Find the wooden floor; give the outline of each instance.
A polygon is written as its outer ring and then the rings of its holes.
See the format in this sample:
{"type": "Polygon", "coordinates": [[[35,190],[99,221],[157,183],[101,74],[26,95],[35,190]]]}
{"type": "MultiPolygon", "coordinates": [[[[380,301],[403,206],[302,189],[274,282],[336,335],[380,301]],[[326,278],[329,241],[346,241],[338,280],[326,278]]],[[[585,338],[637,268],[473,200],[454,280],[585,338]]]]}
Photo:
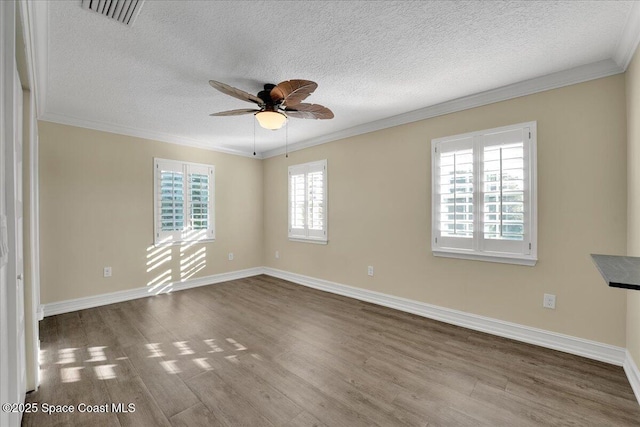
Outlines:
{"type": "Polygon", "coordinates": [[[51,405],[73,405],[75,412],[49,415],[40,412],[23,416],[23,426],[69,425],[108,426],[428,426],[518,426],[559,425],[594,426],[640,425],[640,409],[622,368],[465,329],[311,289],[266,276],[256,277],[45,318],[41,323],[43,381],[39,392],[28,394],[28,401],[51,405]],[[80,405],[135,404],[135,412],[79,413],[80,405]]]}

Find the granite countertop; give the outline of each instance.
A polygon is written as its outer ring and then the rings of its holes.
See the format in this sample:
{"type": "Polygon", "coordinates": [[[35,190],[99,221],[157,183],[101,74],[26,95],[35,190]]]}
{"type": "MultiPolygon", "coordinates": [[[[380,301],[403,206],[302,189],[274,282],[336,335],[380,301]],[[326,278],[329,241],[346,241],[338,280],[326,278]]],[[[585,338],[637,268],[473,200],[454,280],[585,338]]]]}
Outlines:
{"type": "Polygon", "coordinates": [[[640,257],[619,256],[592,254],[593,261],[603,277],[609,286],[628,289],[640,290],[640,257]]]}

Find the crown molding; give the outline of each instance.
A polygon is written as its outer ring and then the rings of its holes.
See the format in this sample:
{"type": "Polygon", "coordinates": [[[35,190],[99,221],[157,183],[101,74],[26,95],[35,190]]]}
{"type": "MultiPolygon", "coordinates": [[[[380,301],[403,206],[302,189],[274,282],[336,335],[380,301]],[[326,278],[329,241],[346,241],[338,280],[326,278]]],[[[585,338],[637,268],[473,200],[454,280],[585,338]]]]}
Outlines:
{"type": "Polygon", "coordinates": [[[65,115],[50,113],[47,112],[39,118],[39,120],[89,129],[107,132],[175,144],[203,149],[251,158],[262,159],[261,153],[257,153],[255,157],[252,152],[247,152],[242,150],[229,147],[216,145],[203,141],[182,137],[161,132],[156,132],[135,128],[82,119],[65,115]]]}
{"type": "Polygon", "coordinates": [[[26,0],[21,8],[24,12],[26,19],[26,31],[28,35],[25,42],[28,43],[29,57],[33,70],[33,78],[32,89],[35,95],[36,103],[37,117],[39,118],[43,116],[46,110],[47,81],[48,75],[48,2],[44,1],[26,0]]]}
{"type": "MultiPolygon", "coordinates": [[[[319,137],[289,145],[288,151],[291,152],[342,139],[405,124],[490,104],[532,94],[614,75],[625,71],[612,60],[605,60],[558,72],[479,93],[445,102],[373,122],[367,123],[319,137]]],[[[262,152],[263,159],[285,154],[284,147],[262,152]]]]}
{"type": "MultiPolygon", "coordinates": [[[[495,89],[460,98],[361,125],[289,145],[288,152],[292,152],[338,140],[456,112],[545,91],[622,73],[623,69],[611,59],[597,62],[505,86],[495,89]]],[[[215,151],[252,158],[263,159],[285,154],[284,147],[257,153],[254,157],[253,153],[225,146],[218,146],[202,141],[170,134],[116,125],[47,112],[39,116],[40,120],[125,135],[215,151]]]]}
{"type": "MultiPolygon", "coordinates": [[[[19,75],[23,89],[33,92],[34,78],[35,70],[34,72],[32,46],[33,46],[31,26],[31,21],[29,16],[28,5],[26,1],[16,3],[16,21],[19,21],[19,25],[16,29],[16,31],[23,30],[21,35],[24,43],[24,48],[26,71],[26,76],[19,75]]],[[[16,43],[16,50],[18,47],[16,43]]]]}
{"type": "Polygon", "coordinates": [[[613,58],[619,67],[625,72],[636,51],[640,40],[640,2],[635,1],[633,4],[615,50],[613,58]]]}

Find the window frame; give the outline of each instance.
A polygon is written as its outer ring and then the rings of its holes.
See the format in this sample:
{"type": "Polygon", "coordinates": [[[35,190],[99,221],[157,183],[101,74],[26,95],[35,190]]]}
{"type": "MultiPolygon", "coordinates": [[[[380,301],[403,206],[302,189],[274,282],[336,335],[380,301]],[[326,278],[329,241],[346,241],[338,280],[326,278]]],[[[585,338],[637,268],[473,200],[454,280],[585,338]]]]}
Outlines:
{"type": "Polygon", "coordinates": [[[431,140],[432,219],[431,224],[431,249],[434,256],[533,266],[537,261],[537,121],[533,121],[439,138],[431,140]],[[484,239],[484,221],[482,208],[484,201],[484,168],[486,164],[483,157],[485,147],[500,145],[498,135],[519,130],[523,133],[523,201],[525,207],[523,215],[524,230],[522,243],[518,249],[518,241],[484,239]],[[454,151],[471,146],[473,154],[473,238],[461,238],[441,236],[440,226],[441,222],[440,211],[441,202],[440,181],[440,156],[447,151],[454,151]]]}
{"type": "Polygon", "coordinates": [[[188,243],[195,243],[210,242],[215,240],[215,166],[213,165],[160,158],[154,158],[153,169],[153,218],[154,246],[166,246],[183,244],[188,243]],[[182,230],[166,231],[160,230],[160,198],[159,189],[161,165],[170,170],[178,171],[183,174],[183,188],[184,194],[183,211],[184,225],[182,230]],[[190,215],[192,202],[192,198],[189,189],[189,174],[201,172],[201,174],[206,172],[209,177],[208,200],[208,227],[204,233],[199,236],[193,236],[190,221],[190,215]]]}
{"type": "Polygon", "coordinates": [[[287,212],[288,222],[287,227],[289,240],[302,242],[322,244],[328,244],[328,180],[327,159],[288,166],[287,181],[288,195],[287,212]],[[322,230],[313,230],[309,228],[308,213],[309,208],[308,187],[308,183],[309,175],[318,172],[322,172],[323,203],[322,205],[324,213],[322,220],[322,230]],[[300,231],[294,231],[301,229],[292,226],[292,175],[304,175],[304,228],[300,231]]]}

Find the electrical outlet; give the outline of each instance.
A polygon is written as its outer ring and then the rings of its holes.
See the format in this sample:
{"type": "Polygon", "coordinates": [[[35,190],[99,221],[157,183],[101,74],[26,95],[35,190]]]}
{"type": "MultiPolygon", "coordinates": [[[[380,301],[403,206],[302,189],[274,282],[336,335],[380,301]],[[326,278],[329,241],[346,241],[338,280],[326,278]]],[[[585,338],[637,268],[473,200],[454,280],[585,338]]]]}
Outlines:
{"type": "Polygon", "coordinates": [[[278,252],[276,249],[275,254],[275,258],[278,259],[280,258],[279,250],[278,252]]]}
{"type": "Polygon", "coordinates": [[[551,309],[555,309],[556,303],[556,296],[552,294],[544,294],[543,301],[543,307],[546,308],[551,309]]]}
{"type": "Polygon", "coordinates": [[[373,266],[368,266],[367,272],[369,276],[373,276],[374,274],[374,270],[373,266]]]}
{"type": "Polygon", "coordinates": [[[107,278],[112,276],[112,267],[108,266],[109,267],[104,267],[103,272],[103,277],[107,278]]]}
{"type": "Polygon", "coordinates": [[[233,253],[229,253],[228,256],[229,261],[232,261],[234,259],[234,255],[233,253]]]}

